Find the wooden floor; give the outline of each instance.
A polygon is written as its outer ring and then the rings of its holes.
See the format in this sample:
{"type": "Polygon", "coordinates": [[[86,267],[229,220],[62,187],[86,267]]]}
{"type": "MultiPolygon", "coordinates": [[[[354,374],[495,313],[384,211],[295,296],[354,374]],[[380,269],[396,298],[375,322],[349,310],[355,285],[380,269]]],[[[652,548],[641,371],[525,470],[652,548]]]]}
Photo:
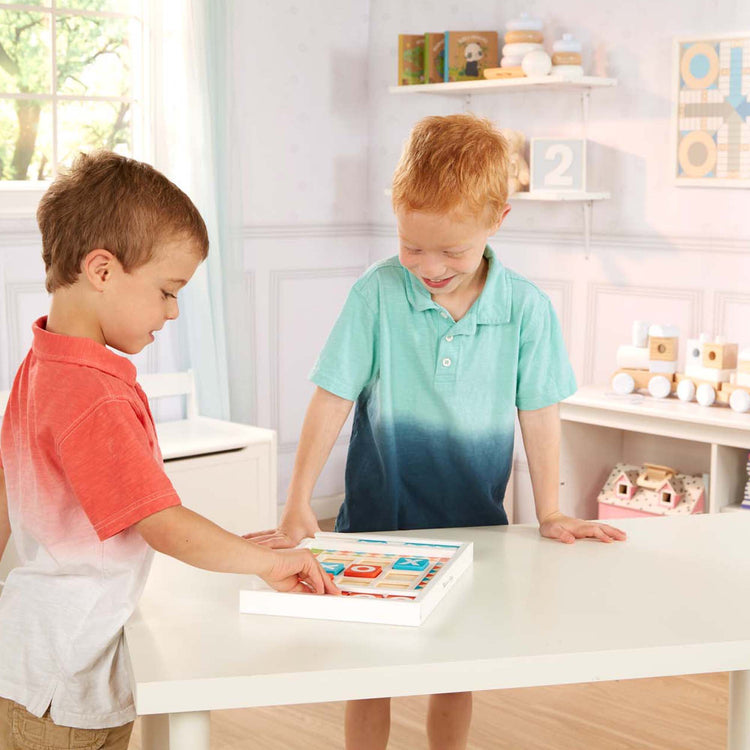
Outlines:
{"type": "MultiPolygon", "coordinates": [[[[482,692],[474,695],[474,713],[469,744],[471,750],[719,750],[726,747],[726,729],[728,678],[726,674],[706,675],[482,692]]],[[[343,703],[322,704],[212,712],[212,750],[330,750],[343,747],[343,703]]],[[[396,698],[392,704],[392,726],[389,750],[422,750],[427,748],[424,726],[426,697],[396,698]]],[[[129,750],[140,750],[140,730],[137,722],[129,750]]]]}

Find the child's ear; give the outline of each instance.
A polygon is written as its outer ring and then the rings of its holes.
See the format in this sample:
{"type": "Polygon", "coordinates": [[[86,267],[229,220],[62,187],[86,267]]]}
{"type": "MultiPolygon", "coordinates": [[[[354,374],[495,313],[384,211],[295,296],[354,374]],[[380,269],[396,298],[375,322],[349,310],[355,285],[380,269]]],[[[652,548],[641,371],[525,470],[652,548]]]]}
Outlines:
{"type": "Polygon", "coordinates": [[[94,249],[88,253],[83,262],[82,267],[82,271],[84,275],[96,291],[102,292],[113,271],[116,260],[112,253],[104,249],[94,249]]]}
{"type": "Polygon", "coordinates": [[[496,220],[491,229],[491,234],[494,234],[499,229],[507,215],[510,211],[512,206],[508,202],[503,208],[496,220]]]}

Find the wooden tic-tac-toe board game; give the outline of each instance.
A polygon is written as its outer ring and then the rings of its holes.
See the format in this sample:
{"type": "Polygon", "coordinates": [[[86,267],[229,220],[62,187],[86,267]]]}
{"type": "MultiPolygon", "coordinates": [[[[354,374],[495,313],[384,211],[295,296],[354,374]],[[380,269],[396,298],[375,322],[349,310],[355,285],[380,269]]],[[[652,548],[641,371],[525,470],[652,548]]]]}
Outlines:
{"type": "Polygon", "coordinates": [[[342,597],[281,593],[268,588],[260,581],[257,588],[240,591],[240,611],[246,613],[404,625],[420,625],[461,575],[473,564],[473,544],[388,536],[352,534],[320,533],[313,539],[306,540],[299,546],[311,550],[342,592],[342,597]]]}

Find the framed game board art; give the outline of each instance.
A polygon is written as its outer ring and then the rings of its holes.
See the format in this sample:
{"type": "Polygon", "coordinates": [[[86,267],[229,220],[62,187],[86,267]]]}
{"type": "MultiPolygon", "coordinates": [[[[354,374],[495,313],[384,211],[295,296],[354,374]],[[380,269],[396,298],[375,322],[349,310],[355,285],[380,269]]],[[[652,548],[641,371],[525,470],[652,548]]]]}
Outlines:
{"type": "Polygon", "coordinates": [[[745,34],[717,35],[706,37],[677,38],[674,42],[674,96],[672,135],[675,184],[681,186],[750,187],[750,32],[745,34]]]}
{"type": "Polygon", "coordinates": [[[300,546],[311,550],[342,592],[342,596],[317,596],[309,594],[277,592],[256,578],[251,587],[240,592],[240,611],[246,613],[415,626],[421,625],[459,578],[473,564],[473,547],[471,543],[441,541],[371,534],[317,533],[315,539],[304,540],[300,546]]]}

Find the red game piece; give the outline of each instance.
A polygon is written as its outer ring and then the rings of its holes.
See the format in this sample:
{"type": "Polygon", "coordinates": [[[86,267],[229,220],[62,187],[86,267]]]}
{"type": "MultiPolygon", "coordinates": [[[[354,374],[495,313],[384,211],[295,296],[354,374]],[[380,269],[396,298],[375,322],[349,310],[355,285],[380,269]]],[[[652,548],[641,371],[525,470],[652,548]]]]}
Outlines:
{"type": "Polygon", "coordinates": [[[381,574],[382,570],[381,566],[374,565],[352,564],[344,572],[344,576],[348,577],[371,578],[376,578],[381,574]]]}

